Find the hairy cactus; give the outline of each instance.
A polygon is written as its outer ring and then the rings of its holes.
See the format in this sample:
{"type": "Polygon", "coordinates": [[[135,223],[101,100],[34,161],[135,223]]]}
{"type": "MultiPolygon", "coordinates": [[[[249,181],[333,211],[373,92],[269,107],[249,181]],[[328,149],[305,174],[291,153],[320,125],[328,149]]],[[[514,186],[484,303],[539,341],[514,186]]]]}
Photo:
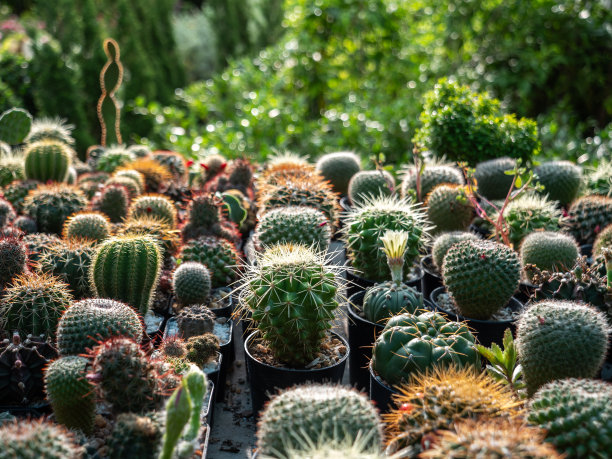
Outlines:
{"type": "MultiPolygon", "coordinates": [[[[534,264],[539,270],[556,271],[565,271],[570,269],[575,264],[579,257],[579,249],[577,244],[573,237],[562,233],[545,231],[543,232],[536,232],[529,235],[523,240],[520,249],[521,264],[524,266],[534,264]]],[[[528,278],[532,278],[530,272],[527,272],[528,278]]]]}
{"type": "Polygon", "coordinates": [[[465,188],[459,185],[446,184],[442,184],[437,186],[426,196],[427,216],[429,221],[435,225],[435,232],[467,230],[474,216],[474,208],[470,202],[466,199],[466,193],[465,188]]]}
{"type": "Polygon", "coordinates": [[[210,294],[211,286],[210,274],[206,266],[197,262],[187,262],[181,264],[175,271],[172,278],[173,290],[179,304],[184,305],[188,305],[200,303],[206,303],[210,294]]]}
{"type": "Polygon", "coordinates": [[[162,355],[166,358],[184,358],[187,352],[186,344],[184,340],[175,336],[171,336],[163,339],[160,345],[159,349],[162,355]]]}
{"type": "Polygon", "coordinates": [[[206,156],[202,162],[201,165],[204,170],[203,171],[202,183],[205,183],[211,179],[218,174],[224,171],[227,166],[227,159],[220,155],[215,154],[211,154],[206,156]]]}
{"type": "Polygon", "coordinates": [[[146,216],[157,218],[173,228],[176,226],[177,218],[177,212],[175,207],[171,200],[162,195],[156,195],[151,194],[138,197],[132,203],[129,215],[130,219],[146,216]]]}
{"type": "Polygon", "coordinates": [[[588,195],[580,198],[573,202],[569,209],[569,216],[566,225],[568,230],[575,238],[579,244],[592,244],[599,233],[608,225],[612,224],[612,197],[608,197],[596,195],[588,195]]]}
{"type": "Polygon", "coordinates": [[[339,305],[336,297],[340,280],[339,275],[335,268],[327,263],[322,254],[305,246],[289,244],[279,244],[258,255],[256,264],[252,265],[241,286],[241,300],[243,305],[251,310],[253,319],[266,342],[277,359],[293,366],[302,366],[312,361],[316,356],[334,317],[334,312],[339,305]]]}
{"type": "Polygon", "coordinates": [[[194,363],[200,367],[202,367],[214,358],[219,350],[219,338],[211,332],[200,335],[191,337],[187,340],[186,347],[187,351],[185,358],[189,361],[194,363]]]}
{"type": "Polygon", "coordinates": [[[163,433],[161,423],[156,418],[155,413],[150,413],[146,415],[140,415],[132,413],[123,413],[118,416],[111,435],[108,441],[109,453],[109,457],[116,458],[148,459],[156,456],[160,446],[163,433]]]}
{"type": "Polygon", "coordinates": [[[437,269],[441,271],[444,258],[449,249],[455,244],[466,240],[479,241],[479,237],[472,233],[460,231],[451,232],[443,233],[435,237],[432,246],[432,260],[437,269]]]}
{"type": "Polygon", "coordinates": [[[202,263],[209,269],[211,276],[211,288],[217,288],[229,285],[238,279],[238,268],[240,264],[240,260],[239,255],[234,245],[225,239],[209,236],[188,241],[181,249],[178,258],[185,262],[192,261],[202,263]]]}
{"type": "Polygon", "coordinates": [[[324,179],[330,182],[333,188],[333,191],[341,195],[347,195],[351,178],[361,170],[360,161],[359,157],[355,153],[349,152],[336,152],[323,155],[319,159],[316,164],[316,171],[322,175],[324,179]]]}
{"type": "Polygon", "coordinates": [[[98,245],[90,270],[91,283],[97,296],[126,302],[142,315],[147,312],[159,279],[162,261],[161,253],[156,241],[148,236],[122,236],[110,238],[98,245]]]}
{"type": "Polygon", "coordinates": [[[82,191],[74,186],[60,184],[58,185],[43,185],[34,190],[29,193],[24,202],[24,213],[34,219],[38,225],[39,231],[58,234],[60,235],[65,221],[72,214],[84,209],[87,204],[87,200],[82,191]]]}
{"type": "Polygon", "coordinates": [[[106,215],[112,223],[118,223],[127,217],[130,202],[129,197],[129,193],[125,187],[120,185],[115,184],[106,186],[100,191],[99,195],[93,197],[91,203],[91,208],[106,215]]]}
{"type": "Polygon", "coordinates": [[[549,199],[553,201],[558,201],[561,205],[565,206],[571,203],[577,195],[581,184],[581,178],[582,172],[580,167],[569,161],[549,161],[541,164],[533,170],[540,184],[544,186],[543,194],[547,194],[549,199]]]}
{"type": "Polygon", "coordinates": [[[489,200],[501,200],[505,199],[513,182],[513,176],[504,172],[512,170],[516,167],[515,159],[503,157],[482,162],[476,165],[474,175],[477,185],[478,193],[482,196],[489,200]]]}
{"type": "Polygon", "coordinates": [[[8,155],[0,156],[0,186],[6,186],[12,182],[17,180],[21,180],[25,179],[25,176],[23,164],[23,157],[18,154],[12,154],[8,155]]]}
{"type": "Polygon", "coordinates": [[[10,331],[16,330],[22,335],[45,335],[51,337],[55,336],[56,328],[61,316],[72,302],[72,296],[68,290],[68,286],[59,279],[47,274],[27,273],[14,279],[12,284],[5,289],[0,306],[0,328],[10,331]]]}
{"type": "Polygon", "coordinates": [[[28,135],[25,139],[26,143],[32,143],[43,140],[51,140],[63,143],[70,146],[75,143],[72,133],[74,126],[65,122],[67,121],[60,118],[48,118],[45,117],[34,120],[28,135]]]}
{"type": "Polygon", "coordinates": [[[72,433],[65,429],[48,421],[36,420],[21,420],[3,424],[0,428],[0,453],[3,458],[15,458],[79,459],[83,457],[84,449],[78,445],[72,433]]]}
{"type": "Polygon", "coordinates": [[[610,402],[612,395],[612,385],[603,381],[583,379],[566,379],[548,383],[540,389],[530,401],[528,419],[530,423],[544,428],[547,432],[547,441],[553,444],[560,453],[571,459],[590,457],[596,457],[607,454],[612,450],[612,425],[609,421],[612,417],[612,406],[610,402]]]}
{"type": "Polygon", "coordinates": [[[484,320],[488,319],[506,305],[519,286],[521,267],[518,255],[515,251],[502,244],[490,241],[474,241],[468,240],[456,244],[451,247],[444,258],[442,270],[443,281],[458,308],[464,317],[484,320]]]}
{"type": "Polygon", "coordinates": [[[5,199],[11,203],[15,211],[20,215],[23,211],[23,203],[30,191],[36,189],[40,184],[39,182],[32,180],[16,180],[5,186],[2,193],[5,199]]]}
{"type": "Polygon", "coordinates": [[[22,143],[30,131],[32,124],[32,117],[28,111],[14,107],[0,114],[0,141],[7,143],[9,145],[16,145],[22,143]]]}
{"type": "Polygon", "coordinates": [[[111,227],[110,222],[107,216],[99,212],[86,211],[75,214],[68,218],[64,224],[63,235],[64,239],[87,239],[96,242],[102,241],[110,236],[111,232],[111,227]]]}
{"type": "Polygon", "coordinates": [[[213,193],[201,193],[194,196],[188,206],[187,211],[188,217],[186,223],[181,230],[183,240],[186,241],[204,236],[214,236],[224,238],[234,243],[240,241],[240,234],[236,225],[225,217],[224,201],[213,193]]]}
{"type": "Polygon", "coordinates": [[[395,181],[392,175],[388,172],[384,170],[376,170],[372,171],[360,171],[353,175],[349,183],[348,190],[349,201],[354,205],[362,203],[366,198],[385,196],[390,196],[394,192],[395,181]]]}
{"type": "Polygon", "coordinates": [[[0,198],[0,228],[1,228],[12,222],[16,218],[16,214],[14,209],[10,202],[4,199],[0,198]]]}
{"type": "Polygon", "coordinates": [[[408,233],[407,249],[404,255],[404,279],[428,238],[428,231],[423,210],[406,199],[395,197],[380,197],[365,200],[362,204],[353,208],[346,218],[344,232],[347,254],[352,266],[366,278],[378,282],[388,279],[390,273],[385,256],[382,250],[383,244],[381,238],[386,230],[404,231],[408,233]]]}
{"type": "Polygon", "coordinates": [[[142,339],[143,329],[140,318],[130,307],[122,303],[107,299],[86,299],[75,303],[66,311],[59,322],[57,329],[57,344],[59,352],[62,356],[83,354],[89,348],[93,348],[97,343],[110,337],[125,336],[138,342],[142,339]]]}
{"type": "Polygon", "coordinates": [[[180,336],[184,339],[212,332],[214,328],[215,318],[215,314],[204,305],[192,305],[182,309],[177,316],[177,323],[180,336]]]}
{"type": "Polygon", "coordinates": [[[331,230],[327,219],[321,211],[308,207],[289,206],[271,210],[263,215],[259,220],[254,232],[254,243],[259,249],[279,243],[293,243],[316,247],[325,251],[331,242],[331,230]]]}
{"type": "Polygon", "coordinates": [[[168,169],[157,161],[145,157],[145,158],[138,159],[128,164],[119,170],[134,170],[140,173],[144,176],[146,190],[152,193],[158,193],[163,191],[172,180],[172,175],[168,169]]]}
{"type": "Polygon", "coordinates": [[[89,435],[93,432],[95,407],[95,399],[92,385],[86,378],[89,360],[81,356],[66,356],[54,361],[47,368],[45,372],[45,385],[48,398],[53,408],[56,420],[68,428],[76,428],[89,435]]]}
{"type": "MultiPolygon", "coordinates": [[[[425,168],[420,178],[421,198],[424,199],[437,185],[444,184],[449,184],[464,185],[464,180],[462,172],[454,166],[445,164],[428,164],[425,168]]],[[[416,197],[416,180],[417,176],[415,168],[411,167],[404,172],[401,188],[401,193],[402,197],[416,197]]]]}
{"type": "Polygon", "coordinates": [[[96,170],[111,173],[115,171],[116,169],[129,163],[135,160],[135,155],[123,146],[115,145],[104,149],[103,153],[96,159],[96,170]]]}
{"type": "Polygon", "coordinates": [[[378,414],[372,403],[362,393],[340,386],[311,384],[296,387],[285,391],[274,397],[267,405],[261,415],[257,433],[257,446],[260,454],[275,457],[285,457],[288,451],[296,452],[324,440],[329,440],[332,436],[335,442],[353,442],[366,438],[367,443],[363,445],[365,451],[375,453],[381,450],[382,436],[378,414]]]}
{"type": "Polygon", "coordinates": [[[587,194],[595,194],[605,196],[612,196],[612,161],[608,160],[600,160],[596,167],[587,168],[586,173],[583,177],[584,187],[587,194]]]}
{"type": "Polygon", "coordinates": [[[27,268],[26,263],[27,262],[26,247],[22,241],[14,237],[2,237],[0,240],[0,260],[2,260],[0,267],[0,291],[7,284],[11,282],[15,277],[25,272],[27,268]]]}
{"type": "Polygon", "coordinates": [[[27,179],[36,180],[43,182],[51,181],[62,182],[66,181],[69,169],[72,163],[72,149],[63,143],[49,140],[44,140],[27,145],[24,153],[25,169],[25,174],[27,179]]]}
{"type": "Polygon", "coordinates": [[[116,236],[125,236],[132,235],[149,236],[155,239],[162,250],[164,259],[172,257],[176,252],[178,248],[180,240],[178,230],[172,228],[164,222],[156,218],[148,216],[143,216],[136,218],[131,218],[123,222],[123,224],[116,229],[116,236]]]}
{"type": "Polygon", "coordinates": [[[429,371],[435,368],[453,366],[451,365],[480,367],[480,358],[475,346],[475,338],[464,323],[447,321],[441,314],[433,312],[424,312],[419,315],[407,314],[402,314],[391,317],[374,345],[372,359],[372,369],[385,381],[392,386],[409,382],[415,375],[429,371]]]}
{"type": "Polygon", "coordinates": [[[86,172],[79,176],[77,180],[77,186],[81,189],[88,199],[92,199],[104,185],[104,184],[109,177],[109,174],[104,172],[86,172]]]}
{"type": "Polygon", "coordinates": [[[589,306],[578,303],[548,300],[533,304],[522,314],[518,324],[517,339],[517,347],[525,381],[529,395],[533,395],[539,387],[551,381],[572,377],[583,378],[594,377],[604,361],[608,344],[609,326],[604,315],[589,306]]]}
{"type": "Polygon", "coordinates": [[[136,184],[138,192],[137,194],[141,194],[145,188],[145,180],[144,175],[137,171],[132,169],[124,169],[114,172],[112,178],[122,179],[126,178],[131,180],[136,184]]]}

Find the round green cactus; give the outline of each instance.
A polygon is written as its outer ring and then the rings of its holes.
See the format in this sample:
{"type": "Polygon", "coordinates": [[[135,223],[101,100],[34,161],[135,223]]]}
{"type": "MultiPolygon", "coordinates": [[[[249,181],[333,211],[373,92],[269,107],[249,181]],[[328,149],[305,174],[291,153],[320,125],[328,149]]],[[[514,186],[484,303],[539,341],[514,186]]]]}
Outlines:
{"type": "Polygon", "coordinates": [[[534,169],[537,179],[544,188],[543,193],[547,195],[550,200],[557,201],[564,206],[570,204],[576,197],[580,188],[582,171],[580,167],[569,161],[549,161],[541,164],[534,169]]]}
{"type": "Polygon", "coordinates": [[[172,284],[174,293],[179,304],[183,305],[200,304],[206,303],[209,297],[211,289],[211,278],[210,273],[206,266],[197,262],[187,262],[182,264],[173,272],[172,284]]]}
{"type": "Polygon", "coordinates": [[[323,155],[319,159],[316,164],[316,171],[322,175],[324,179],[329,181],[333,188],[334,192],[344,195],[348,193],[349,182],[353,176],[361,170],[360,161],[359,157],[355,154],[351,152],[336,152],[323,155]]]}
{"type": "Polygon", "coordinates": [[[140,195],[141,195],[143,190],[139,183],[134,180],[133,178],[125,176],[114,176],[106,180],[104,184],[105,186],[110,185],[117,185],[124,186],[127,190],[129,194],[130,199],[134,199],[140,195]]]}
{"type": "Polygon", "coordinates": [[[73,215],[66,220],[63,230],[63,237],[66,239],[87,239],[96,242],[102,241],[110,236],[111,232],[111,227],[110,222],[107,216],[99,212],[85,211],[73,215]]]}
{"type": "Polygon", "coordinates": [[[43,182],[51,181],[62,182],[67,181],[69,169],[72,163],[72,149],[63,143],[49,140],[44,140],[27,145],[24,153],[25,169],[25,174],[27,179],[36,180],[43,182]]]}
{"type": "Polygon", "coordinates": [[[598,233],[593,245],[593,257],[603,256],[603,248],[612,248],[612,224],[608,224],[602,231],[598,233]]]}
{"type": "Polygon", "coordinates": [[[179,231],[172,228],[165,222],[153,217],[146,216],[135,218],[131,218],[123,222],[120,226],[116,227],[116,236],[137,235],[147,235],[155,239],[162,250],[164,259],[168,259],[173,256],[178,249],[180,240],[179,231]]]}
{"type": "Polygon", "coordinates": [[[0,141],[7,143],[9,145],[17,145],[23,142],[30,131],[32,124],[32,117],[29,112],[23,109],[14,107],[0,114],[0,141]]]}
{"type": "Polygon", "coordinates": [[[24,201],[30,191],[37,188],[40,184],[39,182],[32,180],[16,180],[5,186],[2,192],[5,199],[11,203],[15,211],[20,215],[23,211],[23,207],[24,201]]]}
{"type": "Polygon", "coordinates": [[[16,214],[14,209],[10,202],[4,199],[0,198],[0,228],[2,228],[11,222],[16,218],[16,214]]]}
{"type": "Polygon", "coordinates": [[[68,356],[57,359],[48,366],[45,371],[45,382],[47,395],[52,407],[57,421],[68,428],[76,428],[89,435],[93,432],[94,425],[95,405],[94,387],[86,378],[88,370],[89,361],[86,357],[78,356],[68,356]]]}
{"type": "Polygon", "coordinates": [[[61,356],[78,355],[86,352],[88,348],[92,348],[100,341],[115,336],[123,336],[131,338],[138,342],[142,339],[143,329],[140,318],[128,305],[108,299],[87,299],[75,303],[64,313],[59,322],[57,329],[57,346],[61,356]]]}
{"type": "MultiPolygon", "coordinates": [[[[580,255],[578,246],[574,238],[566,234],[555,232],[543,231],[545,232],[536,232],[529,235],[523,240],[520,249],[520,256],[522,265],[532,264],[541,270],[553,271],[558,270],[568,270],[574,266],[580,255]]],[[[528,271],[528,277],[532,278],[528,271]]]]}
{"type": "Polygon", "coordinates": [[[395,181],[392,175],[388,172],[384,170],[376,170],[372,171],[360,171],[353,175],[349,183],[348,192],[349,200],[353,205],[362,203],[364,199],[369,197],[390,196],[394,192],[395,181]]]}
{"type": "Polygon", "coordinates": [[[43,185],[34,190],[29,193],[24,202],[24,213],[34,219],[38,225],[39,231],[50,233],[61,234],[62,229],[65,221],[70,215],[84,209],[87,204],[87,200],[82,191],[74,186],[60,184],[58,185],[43,185]]]}
{"type": "Polygon", "coordinates": [[[479,194],[489,200],[504,200],[506,197],[512,185],[514,177],[505,173],[516,168],[516,160],[508,157],[502,157],[478,163],[475,169],[474,176],[477,186],[477,190],[479,194]]]}
{"type": "Polygon", "coordinates": [[[569,216],[566,225],[569,231],[575,238],[579,244],[592,244],[599,233],[608,225],[612,224],[612,197],[601,196],[597,195],[589,195],[580,198],[573,202],[569,210],[569,216]]]}
{"type": "Polygon", "coordinates": [[[388,321],[383,331],[374,344],[372,359],[372,369],[385,381],[392,386],[409,382],[411,378],[434,368],[453,366],[473,366],[480,369],[480,358],[475,346],[475,338],[464,323],[456,322],[450,322],[440,314],[433,312],[426,312],[419,315],[407,314],[402,314],[391,317],[388,321]]]}
{"type": "Polygon", "coordinates": [[[142,315],[147,312],[160,276],[162,258],[160,249],[156,241],[148,236],[131,235],[110,238],[98,245],[90,270],[91,284],[97,296],[103,298],[110,298],[127,303],[142,315]]]}
{"type": "Polygon", "coordinates": [[[194,363],[200,367],[202,367],[215,357],[220,347],[219,338],[212,333],[208,332],[197,336],[193,336],[188,339],[186,343],[186,348],[187,352],[185,358],[189,361],[194,363]]]}
{"type": "Polygon", "coordinates": [[[555,380],[574,377],[579,378],[589,378],[594,377],[604,361],[608,345],[609,329],[605,316],[590,306],[574,302],[549,300],[533,304],[522,314],[518,324],[517,339],[517,347],[525,381],[529,395],[534,394],[542,385],[555,380]]]}
{"type": "Polygon", "coordinates": [[[25,272],[27,268],[26,263],[27,262],[26,247],[24,243],[17,238],[13,237],[2,237],[0,240],[0,258],[2,261],[0,268],[0,290],[7,284],[10,283],[13,278],[25,272]]]}
{"type": "Polygon", "coordinates": [[[290,451],[297,452],[322,441],[347,442],[352,443],[361,439],[366,441],[362,450],[374,453],[380,452],[383,438],[377,411],[366,396],[354,390],[339,386],[314,384],[299,386],[285,391],[274,397],[267,405],[261,415],[257,433],[257,444],[260,454],[283,458],[290,451]]]}
{"type": "Polygon", "coordinates": [[[224,238],[235,243],[240,239],[240,235],[234,223],[227,220],[225,216],[224,203],[223,198],[211,193],[201,193],[194,196],[189,203],[187,210],[188,217],[185,225],[181,228],[182,238],[186,241],[204,236],[214,236],[224,238]]]}
{"type": "Polygon", "coordinates": [[[183,262],[195,261],[204,264],[209,270],[211,274],[211,288],[217,288],[229,285],[238,279],[238,268],[240,264],[240,260],[239,255],[234,245],[227,240],[211,236],[205,236],[187,242],[182,248],[178,257],[183,262]]]}
{"type": "MultiPolygon", "coordinates": [[[[443,184],[449,184],[464,185],[464,180],[462,172],[457,168],[451,165],[443,164],[427,164],[420,177],[421,198],[422,200],[437,186],[443,184]]],[[[410,167],[404,173],[401,188],[401,193],[403,197],[412,197],[416,198],[416,183],[417,175],[414,167],[410,167]]]]}
{"type": "Polygon", "coordinates": [[[114,173],[112,177],[117,178],[127,178],[131,180],[136,183],[138,191],[140,190],[138,194],[142,193],[145,188],[145,180],[144,175],[139,172],[135,170],[129,169],[122,169],[114,173]]]}
{"type": "Polygon", "coordinates": [[[15,219],[13,223],[13,227],[21,231],[25,234],[32,234],[38,232],[38,228],[34,219],[26,216],[20,216],[15,219]]]}
{"type": "Polygon", "coordinates": [[[58,118],[46,118],[42,117],[33,121],[30,131],[26,139],[27,144],[43,140],[51,140],[63,143],[70,146],[76,142],[72,136],[72,132],[74,128],[72,124],[67,124],[65,120],[58,118]]]}
{"type": "Polygon", "coordinates": [[[132,413],[123,413],[118,416],[110,438],[108,439],[109,457],[114,458],[125,458],[142,459],[156,457],[160,447],[163,433],[159,422],[154,414],[144,415],[140,415],[132,413]]]}
{"type": "Polygon", "coordinates": [[[426,199],[427,213],[428,220],[435,225],[435,232],[467,230],[474,216],[474,206],[467,200],[465,188],[458,185],[441,184],[437,186],[428,194],[426,199]]]}
{"type": "Polygon", "coordinates": [[[467,240],[478,241],[479,237],[472,233],[460,231],[456,231],[452,232],[443,233],[435,237],[432,246],[432,260],[435,266],[440,270],[442,269],[443,261],[444,258],[449,249],[455,244],[467,240]]]}
{"type": "Polygon", "coordinates": [[[139,197],[134,200],[130,208],[129,217],[134,218],[145,216],[157,218],[167,223],[170,227],[174,228],[176,226],[177,216],[177,211],[172,201],[164,195],[148,194],[139,197]]]}
{"type": "Polygon", "coordinates": [[[91,206],[93,210],[98,211],[106,215],[112,223],[118,223],[127,217],[130,202],[129,197],[129,193],[124,186],[115,184],[104,187],[99,194],[92,199],[91,206]]]}
{"type": "Polygon", "coordinates": [[[601,159],[596,167],[591,167],[586,169],[586,173],[583,177],[584,187],[585,194],[595,194],[605,196],[612,196],[612,161],[601,159]]]}
{"type": "Polygon", "coordinates": [[[328,264],[321,253],[305,246],[288,244],[279,244],[272,247],[257,256],[257,263],[251,266],[241,286],[241,303],[251,310],[254,322],[277,359],[293,366],[302,366],[312,361],[316,356],[333,320],[335,311],[339,305],[336,296],[338,291],[340,279],[336,269],[328,264]]]}
{"type": "Polygon", "coordinates": [[[19,458],[30,459],[38,458],[55,459],[79,458],[83,456],[84,450],[77,443],[72,433],[57,425],[47,421],[27,420],[21,419],[17,421],[4,423],[0,428],[0,458],[7,459],[19,458]]]}
{"type": "Polygon", "coordinates": [[[322,212],[314,208],[291,206],[270,210],[261,217],[254,231],[254,242],[259,249],[279,243],[293,243],[316,247],[322,250],[326,250],[331,240],[331,230],[328,220],[322,212]]]}
{"type": "Polygon", "coordinates": [[[105,149],[102,154],[96,161],[96,170],[111,173],[121,166],[127,164],[135,159],[135,155],[124,147],[116,145],[105,149]]]}
{"type": "Polygon", "coordinates": [[[604,456],[612,450],[612,406],[610,402],[612,395],[612,385],[603,381],[583,379],[566,379],[548,383],[539,390],[531,400],[528,407],[528,419],[530,423],[544,428],[547,432],[547,441],[553,444],[560,453],[571,459],[604,456]]]}
{"type": "Polygon", "coordinates": [[[472,319],[488,319],[506,305],[519,286],[521,267],[518,255],[515,251],[502,244],[491,241],[477,241],[467,240],[453,245],[448,251],[444,258],[442,270],[443,282],[463,316],[472,319]]]}

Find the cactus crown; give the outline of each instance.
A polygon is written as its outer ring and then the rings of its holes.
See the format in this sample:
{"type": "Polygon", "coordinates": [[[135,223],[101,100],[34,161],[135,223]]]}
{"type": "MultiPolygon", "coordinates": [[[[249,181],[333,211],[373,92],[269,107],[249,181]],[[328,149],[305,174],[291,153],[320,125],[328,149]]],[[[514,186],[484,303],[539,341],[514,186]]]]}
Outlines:
{"type": "Polygon", "coordinates": [[[30,143],[45,139],[50,139],[61,142],[70,146],[75,143],[72,133],[74,129],[74,125],[66,123],[66,119],[57,118],[40,118],[33,121],[30,131],[26,139],[26,143],[30,143]]]}

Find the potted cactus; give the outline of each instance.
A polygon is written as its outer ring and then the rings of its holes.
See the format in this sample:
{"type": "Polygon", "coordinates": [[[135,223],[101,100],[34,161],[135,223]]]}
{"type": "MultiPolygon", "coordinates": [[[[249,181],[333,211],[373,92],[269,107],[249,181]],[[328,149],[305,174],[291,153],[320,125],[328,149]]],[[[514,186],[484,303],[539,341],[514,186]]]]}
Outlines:
{"type": "Polygon", "coordinates": [[[340,279],[338,269],[326,262],[325,255],[306,245],[280,244],[269,248],[257,256],[257,264],[251,265],[239,288],[240,308],[250,311],[256,329],[246,340],[244,346],[248,371],[250,378],[252,404],[254,412],[258,412],[271,392],[276,388],[284,388],[307,380],[316,382],[331,381],[340,383],[349,351],[347,342],[338,335],[329,332],[338,306],[340,279]]]}

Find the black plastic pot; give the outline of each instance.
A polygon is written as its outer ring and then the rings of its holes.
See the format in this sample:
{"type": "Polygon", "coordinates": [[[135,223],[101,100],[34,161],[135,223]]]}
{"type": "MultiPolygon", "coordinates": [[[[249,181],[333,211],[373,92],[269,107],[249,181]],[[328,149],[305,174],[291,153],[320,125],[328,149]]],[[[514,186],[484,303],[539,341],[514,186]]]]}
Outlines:
{"type": "Polygon", "coordinates": [[[432,291],[437,288],[443,285],[441,276],[434,267],[431,255],[427,255],[420,260],[420,267],[423,274],[421,281],[421,291],[423,294],[424,298],[429,298],[432,291]]]}
{"type": "Polygon", "coordinates": [[[219,385],[221,369],[223,364],[223,355],[219,352],[217,352],[217,360],[216,360],[218,364],[215,370],[212,371],[208,373],[206,373],[207,379],[208,381],[213,383],[215,388],[219,389],[219,385]]]}
{"type": "Polygon", "coordinates": [[[224,395],[225,391],[225,386],[227,371],[229,367],[232,363],[233,345],[233,323],[231,320],[227,322],[230,324],[229,340],[224,343],[220,343],[220,352],[223,358],[219,376],[219,382],[217,386],[217,394],[216,399],[219,401],[223,400],[224,395]]]}
{"type": "MultiPolygon", "coordinates": [[[[516,320],[499,321],[487,320],[481,320],[465,318],[441,307],[438,303],[438,296],[445,292],[445,287],[441,287],[434,290],[430,296],[431,302],[437,311],[441,312],[447,315],[450,320],[457,321],[465,321],[472,330],[479,343],[488,348],[494,342],[502,347],[504,331],[509,327],[515,336],[516,334],[516,320]]],[[[522,308],[523,304],[513,296],[509,303],[514,311],[522,308]]]]}
{"type": "Polygon", "coordinates": [[[214,312],[216,317],[225,317],[230,318],[232,314],[233,310],[234,300],[233,295],[230,294],[230,290],[226,288],[219,288],[225,290],[226,290],[229,296],[228,304],[226,306],[219,308],[210,308],[211,311],[214,312]]]}
{"type": "Polygon", "coordinates": [[[244,345],[246,363],[250,377],[250,387],[253,412],[257,415],[271,395],[275,394],[278,389],[283,389],[307,382],[321,383],[328,382],[340,384],[343,376],[347,360],[350,353],[348,342],[342,337],[335,333],[331,333],[334,337],[340,339],[346,346],[347,352],[340,361],[330,367],[319,369],[298,369],[275,367],[259,361],[252,356],[249,349],[259,332],[257,331],[249,335],[244,345]]]}
{"type": "Polygon", "coordinates": [[[369,391],[370,398],[376,405],[381,414],[389,412],[393,405],[392,400],[392,395],[399,393],[389,386],[377,375],[375,373],[370,362],[368,366],[370,383],[370,393],[369,391]]]}
{"type": "MultiPolygon", "coordinates": [[[[346,285],[347,297],[351,297],[356,293],[363,291],[372,286],[375,285],[376,281],[366,279],[356,275],[349,270],[346,270],[346,285]]],[[[419,267],[419,275],[415,278],[405,282],[406,285],[413,287],[419,291],[421,291],[421,284],[423,275],[423,271],[419,267]]]]}
{"type": "Polygon", "coordinates": [[[209,445],[210,435],[210,431],[212,427],[211,425],[204,425],[201,429],[206,429],[202,436],[202,440],[201,445],[199,450],[203,453],[199,457],[206,459],[207,455],[207,450],[209,445]]]}

